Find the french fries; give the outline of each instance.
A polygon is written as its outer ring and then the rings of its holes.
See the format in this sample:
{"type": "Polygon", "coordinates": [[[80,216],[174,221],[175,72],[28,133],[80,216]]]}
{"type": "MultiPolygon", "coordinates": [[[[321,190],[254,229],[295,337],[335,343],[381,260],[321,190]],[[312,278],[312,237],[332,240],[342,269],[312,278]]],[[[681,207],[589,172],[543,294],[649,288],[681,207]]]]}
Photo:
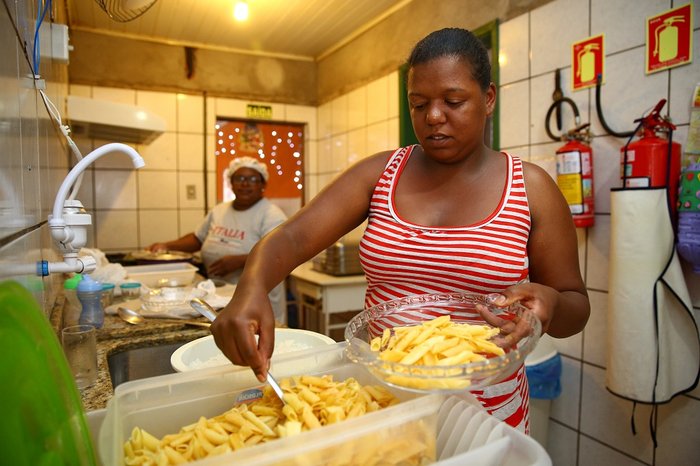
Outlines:
{"type": "Polygon", "coordinates": [[[283,406],[270,387],[265,387],[262,398],[249,403],[241,403],[224,413],[209,419],[202,417],[195,423],[181,428],[178,433],[167,435],[159,440],[142,429],[134,427],[130,438],[124,445],[124,464],[128,466],[137,465],[175,465],[233,451],[253,445],[293,435],[381,409],[398,403],[398,399],[383,386],[361,386],[353,377],[341,382],[334,382],[331,374],[320,377],[304,376],[281,380],[280,385],[284,392],[284,399],[287,404],[283,406]]]}
{"type": "Polygon", "coordinates": [[[456,389],[468,387],[470,383],[466,378],[458,376],[463,373],[459,368],[451,369],[437,369],[441,367],[457,366],[478,361],[483,361],[490,357],[504,355],[504,350],[489,340],[499,333],[500,329],[484,325],[452,322],[448,314],[416,325],[398,327],[384,329],[382,335],[372,339],[370,343],[371,350],[378,353],[381,361],[416,367],[406,368],[399,366],[391,366],[392,372],[406,372],[406,375],[396,373],[385,377],[386,382],[411,388],[424,389],[456,389]],[[434,369],[421,369],[426,366],[434,369]]]}

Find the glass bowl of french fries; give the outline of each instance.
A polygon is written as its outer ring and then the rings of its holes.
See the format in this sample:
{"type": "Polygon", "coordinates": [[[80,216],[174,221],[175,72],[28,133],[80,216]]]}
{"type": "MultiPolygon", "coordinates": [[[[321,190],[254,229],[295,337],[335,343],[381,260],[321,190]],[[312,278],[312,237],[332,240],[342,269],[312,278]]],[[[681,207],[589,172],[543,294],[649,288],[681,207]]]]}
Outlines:
{"type": "Polygon", "coordinates": [[[518,303],[505,307],[497,307],[487,301],[486,295],[454,293],[411,296],[374,306],[356,315],[348,324],[345,330],[348,357],[354,362],[364,365],[377,377],[388,385],[415,392],[476,390],[503,380],[515,372],[535,346],[541,334],[541,322],[531,313],[524,313],[525,307],[518,303]],[[510,348],[505,344],[499,328],[486,323],[477,309],[477,305],[483,305],[492,313],[505,320],[526,319],[533,331],[510,348]]]}

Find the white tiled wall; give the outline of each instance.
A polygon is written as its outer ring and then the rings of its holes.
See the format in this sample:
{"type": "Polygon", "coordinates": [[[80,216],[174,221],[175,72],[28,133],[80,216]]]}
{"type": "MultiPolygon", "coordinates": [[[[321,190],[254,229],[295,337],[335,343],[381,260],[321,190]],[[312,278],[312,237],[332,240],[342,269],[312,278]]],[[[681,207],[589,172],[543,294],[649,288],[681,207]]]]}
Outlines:
{"type": "MultiPolygon", "coordinates": [[[[610,394],[605,387],[607,324],[608,272],[610,229],[610,188],[619,186],[619,151],[626,141],[606,135],[596,116],[594,90],[571,91],[571,43],[605,33],[605,81],[601,92],[604,117],[611,128],[619,132],[633,130],[633,121],[663,98],[669,99],[666,109],[679,129],[674,133],[674,140],[684,145],[688,127],[690,99],[695,84],[700,82],[700,0],[693,1],[695,19],[692,64],[648,75],[644,71],[645,40],[644,27],[646,18],[685,3],[667,0],[556,0],[499,25],[499,38],[501,62],[499,91],[501,148],[543,166],[550,174],[555,175],[554,151],[563,144],[549,140],[544,128],[544,118],[552,101],[555,68],[561,68],[561,82],[564,94],[575,101],[581,113],[581,122],[591,122],[595,170],[596,222],[593,228],[578,230],[581,263],[592,306],[589,323],[582,334],[554,342],[563,356],[562,393],[551,405],[548,441],[548,450],[556,466],[645,465],[691,465],[700,462],[700,389],[678,397],[659,408],[657,427],[658,449],[654,450],[649,427],[650,406],[637,405],[635,413],[636,436],[631,430],[632,403],[610,394]]],[[[687,283],[695,305],[700,306],[700,278],[686,270],[687,283]]],[[[565,106],[564,120],[566,129],[574,126],[572,112],[565,106]]]]}
{"type": "Polygon", "coordinates": [[[338,97],[318,107],[318,121],[319,135],[317,147],[318,152],[315,163],[311,162],[307,167],[312,167],[308,173],[317,180],[316,189],[311,191],[312,197],[335,176],[358,160],[378,152],[397,148],[399,143],[398,72],[393,72],[353,91],[338,97]]]}
{"type": "MultiPolygon", "coordinates": [[[[61,114],[65,113],[63,104],[68,87],[66,67],[43,56],[38,69],[42,79],[35,88],[34,82],[27,77],[32,75],[32,65],[29,60],[33,38],[37,2],[15,1],[5,3],[0,9],[0,138],[0,282],[11,279],[25,286],[48,317],[61,285],[61,277],[56,274],[41,278],[35,274],[37,260],[55,261],[59,259],[46,225],[47,216],[51,210],[56,193],[67,172],[68,157],[62,137],[55,129],[38,89],[43,83],[45,93],[61,114]]],[[[44,25],[59,18],[52,16],[45,19],[44,25]]]]}
{"type": "MultiPolygon", "coordinates": [[[[105,252],[125,252],[143,248],[154,242],[169,240],[194,231],[206,213],[216,202],[214,139],[214,127],[217,117],[246,118],[246,105],[253,102],[221,98],[209,98],[206,102],[203,96],[171,93],[73,85],[70,89],[70,94],[141,106],[166,120],[166,131],[149,144],[134,146],[144,159],[146,166],[135,171],[128,158],[120,155],[102,157],[87,173],[78,197],[94,216],[94,227],[89,245],[105,252]],[[187,198],[187,186],[195,186],[195,199],[187,198]]],[[[307,167],[316,167],[317,112],[315,107],[265,103],[273,107],[273,119],[305,124],[306,149],[305,156],[307,167]]],[[[316,169],[307,170],[306,199],[316,193],[319,185],[316,169]]],[[[83,155],[108,141],[78,139],[78,143],[83,155]]]]}
{"type": "MultiPolygon", "coordinates": [[[[70,94],[141,106],[165,119],[167,131],[149,144],[134,146],[144,159],[146,166],[135,171],[127,157],[117,154],[101,157],[91,169],[92,182],[83,188],[78,197],[93,215],[94,221],[93,241],[88,245],[106,252],[124,252],[142,248],[157,240],[173,239],[181,234],[177,213],[180,208],[193,210],[201,220],[204,213],[204,195],[200,181],[199,199],[182,206],[180,201],[186,187],[178,179],[188,173],[202,179],[204,132],[187,132],[183,129],[196,130],[203,126],[202,98],[189,96],[179,99],[177,94],[111,88],[70,85],[70,94]],[[199,157],[199,165],[183,155],[190,151],[199,157]],[[178,113],[185,115],[181,121],[184,129],[179,128],[178,113]],[[199,110],[199,117],[189,115],[199,110]],[[184,160],[183,167],[179,167],[180,160],[184,160]],[[163,217],[176,220],[167,222],[163,217]],[[199,144],[192,142],[193,137],[199,144]]],[[[83,155],[109,141],[77,139],[83,155]]]]}

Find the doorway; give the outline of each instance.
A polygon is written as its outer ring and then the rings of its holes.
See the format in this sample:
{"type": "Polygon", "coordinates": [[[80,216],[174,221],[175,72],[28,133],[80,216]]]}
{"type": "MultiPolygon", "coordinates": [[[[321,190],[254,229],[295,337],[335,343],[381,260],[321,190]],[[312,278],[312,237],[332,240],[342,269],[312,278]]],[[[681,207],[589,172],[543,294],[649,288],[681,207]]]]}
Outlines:
{"type": "Polygon", "coordinates": [[[216,167],[217,202],[233,200],[234,196],[229,183],[225,178],[224,173],[230,162],[237,157],[249,156],[257,159],[267,165],[269,177],[264,195],[267,199],[280,207],[288,217],[301,208],[304,197],[304,124],[295,123],[232,119],[217,119],[216,127],[216,143],[215,147],[216,167]]]}

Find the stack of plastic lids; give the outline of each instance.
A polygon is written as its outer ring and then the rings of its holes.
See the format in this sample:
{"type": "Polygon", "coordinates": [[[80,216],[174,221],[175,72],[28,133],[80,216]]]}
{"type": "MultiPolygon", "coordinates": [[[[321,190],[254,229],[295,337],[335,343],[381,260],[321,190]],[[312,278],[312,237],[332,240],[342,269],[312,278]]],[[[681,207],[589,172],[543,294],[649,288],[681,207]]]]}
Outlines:
{"type": "Polygon", "coordinates": [[[488,414],[482,407],[459,396],[450,396],[442,405],[438,414],[438,435],[436,445],[438,461],[434,464],[442,466],[455,466],[469,464],[484,466],[552,466],[551,460],[542,446],[530,437],[488,414]]]}
{"type": "Polygon", "coordinates": [[[15,281],[0,282],[0,388],[0,410],[2,417],[0,424],[0,449],[2,453],[2,464],[22,466],[39,465],[69,465],[82,466],[95,465],[96,461],[79,394],[56,335],[32,295],[15,281]]]}

